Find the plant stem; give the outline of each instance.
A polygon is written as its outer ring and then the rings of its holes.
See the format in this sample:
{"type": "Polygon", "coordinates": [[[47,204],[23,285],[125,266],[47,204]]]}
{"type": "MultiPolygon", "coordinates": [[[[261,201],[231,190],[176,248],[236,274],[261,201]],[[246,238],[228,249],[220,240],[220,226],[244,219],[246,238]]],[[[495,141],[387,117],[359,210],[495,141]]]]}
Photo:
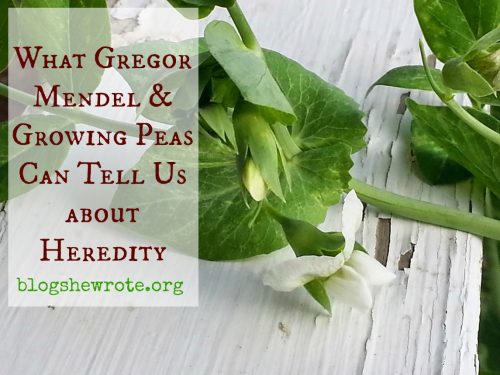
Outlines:
{"type": "MultiPolygon", "coordinates": [[[[48,107],[42,107],[44,111],[64,117],[76,123],[83,123],[111,131],[126,130],[137,132],[138,128],[136,124],[118,121],[90,114],[74,108],[48,107]]],[[[0,82],[0,95],[26,105],[32,106],[36,103],[36,98],[29,94],[6,85],[0,82]]],[[[131,136],[134,136],[132,132],[131,136]]]]}
{"type": "Polygon", "coordinates": [[[350,183],[350,187],[355,190],[361,200],[368,204],[372,205],[392,214],[403,217],[448,228],[462,231],[496,240],[500,240],[500,221],[480,215],[461,211],[426,202],[424,202],[388,192],[382,189],[376,188],[356,179],[352,179],[350,183]]]}
{"type": "Polygon", "coordinates": [[[425,53],[423,42],[419,40],[419,45],[423,66],[430,84],[436,94],[440,99],[455,115],[476,132],[492,142],[500,146],[500,133],[499,133],[488,127],[469,113],[458,103],[454,99],[453,95],[442,91],[434,80],[430,72],[425,53]]]}
{"type": "Polygon", "coordinates": [[[245,46],[250,49],[262,56],[263,56],[263,53],[259,43],[242,11],[237,2],[235,2],[231,7],[227,8],[230,15],[240,35],[245,46]]]}
{"type": "Polygon", "coordinates": [[[469,113],[459,104],[453,99],[443,101],[453,113],[470,127],[485,138],[496,144],[500,146],[500,133],[499,133],[488,127],[469,113]]]}

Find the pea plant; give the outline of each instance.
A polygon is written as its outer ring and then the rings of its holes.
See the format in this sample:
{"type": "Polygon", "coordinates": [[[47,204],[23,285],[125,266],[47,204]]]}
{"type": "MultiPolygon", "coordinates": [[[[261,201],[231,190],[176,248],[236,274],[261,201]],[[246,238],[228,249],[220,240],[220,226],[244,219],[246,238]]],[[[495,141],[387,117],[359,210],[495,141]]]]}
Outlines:
{"type": "MultiPolygon", "coordinates": [[[[416,90],[433,91],[442,103],[441,107],[420,104],[410,98],[406,101],[413,118],[411,133],[412,148],[421,177],[430,184],[449,184],[472,178],[485,190],[485,215],[500,219],[500,170],[498,162],[500,155],[500,3],[496,1],[431,1],[415,0],[415,12],[428,45],[442,65],[442,70],[429,66],[424,47],[420,44],[422,66],[404,66],[393,69],[380,78],[375,84],[416,90]],[[454,99],[458,95],[465,96],[470,105],[462,106],[454,99]]],[[[500,334],[500,242],[485,238],[484,243],[484,261],[480,342],[482,373],[499,373],[498,361],[500,334]]]]}
{"type": "MultiPolygon", "coordinates": [[[[210,22],[199,40],[168,44],[170,49],[198,48],[199,114],[199,257],[211,261],[238,260],[268,254],[289,244],[296,255],[270,268],[263,275],[264,284],[285,292],[302,286],[327,311],[331,310],[331,296],[361,308],[371,307],[371,292],[367,285],[379,285],[389,282],[394,276],[368,255],[362,245],[355,242],[355,233],[361,223],[363,207],[360,200],[393,214],[428,223],[468,232],[493,240],[500,240],[500,220],[489,208],[486,215],[472,214],[394,194],[366,184],[351,177],[352,155],[365,147],[363,115],[357,103],[340,90],[285,56],[261,47],[237,2],[233,0],[167,0],[180,11],[186,8],[197,8],[199,17],[206,17],[217,7],[224,7],[235,25],[219,20],[210,22]],[[344,193],[348,193],[343,207],[341,232],[323,232],[315,227],[324,220],[329,207],[339,203],[344,193]]],[[[441,107],[424,106],[410,100],[408,105],[414,117],[413,146],[423,176],[432,183],[449,183],[473,176],[487,188],[491,208],[500,192],[500,172],[497,165],[500,130],[497,92],[499,88],[498,13],[480,10],[498,8],[497,1],[470,1],[464,6],[455,1],[433,1],[415,0],[415,7],[427,40],[433,51],[445,64],[443,71],[425,65],[394,69],[375,84],[435,91],[445,105],[441,107]],[[453,99],[456,92],[466,92],[474,107],[462,107],[453,99]]],[[[59,110],[55,115],[107,129],[120,124],[75,110],[59,110]]],[[[126,191],[118,189],[113,202],[132,201],[145,207],[153,205],[157,212],[168,211],[169,200],[144,201],[142,196],[130,197],[126,191]]],[[[137,72],[124,70],[120,72],[136,94],[147,91],[152,80],[137,72]]],[[[153,225],[133,227],[143,234],[166,240],[170,237],[164,219],[153,225]]],[[[141,113],[145,118],[176,125],[176,117],[166,111],[144,108],[141,113]]],[[[122,48],[117,52],[124,54],[158,49],[158,41],[149,41],[122,48]]],[[[175,151],[152,148],[144,154],[136,169],[175,151]]],[[[10,98],[30,104],[24,93],[10,89],[10,98]]],[[[3,168],[9,161],[4,147],[1,162],[3,168]]],[[[7,96],[8,86],[0,85],[0,93],[7,96]]],[[[2,195],[6,198],[6,185],[2,184],[2,195]]],[[[66,0],[66,7],[74,2],[66,0]]],[[[79,7],[87,1],[79,0],[79,7]]]]}

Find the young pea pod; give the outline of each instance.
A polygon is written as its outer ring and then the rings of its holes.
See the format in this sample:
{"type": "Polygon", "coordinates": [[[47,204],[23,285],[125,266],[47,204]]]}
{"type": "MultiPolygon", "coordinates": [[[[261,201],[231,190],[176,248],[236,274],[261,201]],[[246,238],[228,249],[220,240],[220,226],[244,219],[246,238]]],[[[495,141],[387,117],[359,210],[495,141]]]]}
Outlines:
{"type": "Polygon", "coordinates": [[[260,175],[269,189],[281,199],[284,200],[284,198],[281,186],[278,159],[278,152],[275,137],[270,125],[261,114],[258,107],[242,100],[236,105],[233,115],[233,120],[238,148],[240,157],[244,159],[244,164],[248,167],[247,159],[251,158],[258,172],[252,172],[252,176],[260,175]]]}

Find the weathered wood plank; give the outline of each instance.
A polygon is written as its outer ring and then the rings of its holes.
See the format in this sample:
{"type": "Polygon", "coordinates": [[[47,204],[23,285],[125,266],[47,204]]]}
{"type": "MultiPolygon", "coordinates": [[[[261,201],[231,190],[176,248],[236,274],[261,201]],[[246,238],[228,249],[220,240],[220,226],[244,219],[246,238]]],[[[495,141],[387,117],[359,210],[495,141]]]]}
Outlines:
{"type": "MultiPolygon", "coordinates": [[[[6,214],[0,213],[2,236],[0,248],[0,325],[2,373],[11,374],[229,374],[477,374],[477,330],[478,326],[481,255],[481,240],[469,235],[389,217],[369,208],[360,238],[373,255],[377,245],[388,248],[387,265],[399,275],[391,286],[377,290],[373,311],[364,313],[334,303],[332,318],[324,317],[302,289],[286,294],[265,289],[249,264],[219,264],[200,262],[200,308],[87,309],[7,308],[7,273],[6,214]]],[[[291,56],[329,81],[338,85],[362,104],[367,116],[369,147],[358,155],[355,175],[392,191],[466,210],[474,191],[468,183],[457,187],[431,188],[421,183],[409,167],[411,160],[408,144],[410,117],[398,110],[403,91],[379,88],[365,100],[365,94],[370,84],[388,69],[403,64],[418,63],[417,42],[420,35],[410,0],[356,1],[289,0],[285,1],[243,0],[242,5],[263,45],[291,56]]],[[[338,208],[332,208],[324,227],[339,228],[338,208]]],[[[132,3],[140,6],[148,1],[141,0],[132,3]]]]}

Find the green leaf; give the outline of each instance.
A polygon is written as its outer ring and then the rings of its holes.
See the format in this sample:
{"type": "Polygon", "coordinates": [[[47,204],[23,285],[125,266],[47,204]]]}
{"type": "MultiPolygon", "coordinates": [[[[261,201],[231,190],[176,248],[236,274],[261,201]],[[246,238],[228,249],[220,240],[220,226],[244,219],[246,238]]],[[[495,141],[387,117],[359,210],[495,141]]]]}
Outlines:
{"type": "Polygon", "coordinates": [[[291,104],[298,120],[291,128],[293,141],[303,150],[333,145],[340,142],[345,143],[351,147],[354,153],[366,146],[363,139],[366,129],[361,120],[364,115],[359,109],[359,105],[341,90],[323,80],[315,74],[306,70],[298,63],[276,52],[266,51],[266,59],[272,74],[278,83],[286,97],[291,104]]]}
{"type": "MultiPolygon", "coordinates": [[[[481,316],[479,334],[479,344],[478,349],[480,361],[480,375],[498,375],[500,372],[500,365],[498,359],[500,355],[500,316],[494,312],[491,308],[487,308],[488,300],[493,297],[482,291],[481,296],[481,316]]],[[[487,277],[483,274],[483,278],[487,277]]]]}
{"type": "Polygon", "coordinates": [[[318,280],[314,280],[304,285],[305,288],[312,297],[326,310],[331,314],[331,306],[330,299],[326,290],[322,282],[318,280]]]}
{"type": "MultiPolygon", "coordinates": [[[[209,58],[208,49],[203,39],[197,38],[184,40],[180,42],[174,42],[163,40],[153,40],[130,45],[116,49],[114,53],[126,55],[130,57],[134,54],[138,54],[149,55],[153,53],[161,55],[171,54],[178,55],[183,54],[191,56],[198,55],[198,66],[209,58]]],[[[158,69],[147,67],[141,69],[121,69],[119,72],[138,96],[140,98],[144,97],[151,89],[152,85],[163,80],[172,74],[172,70],[158,69]]]]}
{"type": "MultiPolygon", "coordinates": [[[[249,203],[250,207],[245,204],[239,182],[239,174],[233,151],[220,144],[214,146],[211,142],[218,142],[201,137],[200,145],[200,257],[212,260],[241,259],[273,251],[284,246],[287,243],[279,224],[270,217],[265,210],[260,210],[260,204],[253,201],[249,203]]],[[[323,221],[328,207],[339,200],[341,192],[345,190],[350,177],[348,171],[353,166],[350,157],[350,148],[342,144],[321,149],[307,151],[297,155],[291,162],[290,171],[292,182],[292,191],[288,190],[284,192],[287,203],[283,203],[277,196],[271,196],[270,204],[288,216],[292,216],[315,223],[323,221]]]]}
{"type": "Polygon", "coordinates": [[[204,18],[208,16],[213,10],[217,6],[224,7],[228,7],[232,6],[235,2],[235,0],[167,0],[170,4],[186,17],[191,19],[204,18]],[[192,11],[186,11],[183,9],[188,9],[190,8],[198,9],[198,15],[195,17],[192,11]]]}
{"type": "Polygon", "coordinates": [[[467,52],[476,39],[474,34],[468,21],[464,16],[463,12],[457,0],[414,0],[414,6],[417,17],[426,40],[434,54],[443,62],[445,62],[452,58],[460,56],[467,52]]]}
{"type": "MultiPolygon", "coordinates": [[[[483,261],[481,291],[481,309],[479,333],[479,342],[480,374],[484,375],[489,374],[495,375],[500,373],[500,363],[498,359],[500,355],[500,288],[499,280],[500,272],[500,241],[496,241],[484,238],[483,243],[483,261]]],[[[487,190],[485,202],[485,214],[489,217],[500,220],[500,199],[487,190]]]]}
{"type": "Polygon", "coordinates": [[[234,130],[233,124],[227,113],[226,109],[220,104],[213,103],[199,109],[201,117],[205,122],[223,141],[227,141],[234,147],[236,147],[235,131],[234,130]]]}
{"type": "Polygon", "coordinates": [[[13,6],[10,0],[8,1],[3,1],[0,5],[0,72],[5,70],[8,64],[8,41],[9,43],[8,34],[8,9],[13,6]]]}
{"type": "Polygon", "coordinates": [[[488,96],[477,98],[479,97],[474,97],[475,100],[483,104],[499,107],[500,107],[500,92],[496,92],[494,95],[490,95],[488,96]]]}
{"type": "Polygon", "coordinates": [[[460,58],[453,58],[446,63],[443,68],[443,78],[447,86],[455,90],[469,93],[475,96],[480,97],[491,95],[496,92],[495,90],[482,75],[472,68],[460,58]]]}
{"type": "MultiPolygon", "coordinates": [[[[14,170],[18,170],[24,161],[34,161],[38,163],[39,170],[53,170],[59,168],[66,157],[69,149],[69,145],[64,143],[58,146],[42,147],[16,145],[12,141],[9,155],[9,126],[5,122],[0,124],[0,202],[24,193],[36,187],[37,184],[27,185],[20,181],[12,181],[9,193],[8,178],[8,169],[9,163],[14,170]]],[[[61,117],[53,115],[28,115],[15,118],[11,120],[13,126],[20,123],[27,123],[32,125],[32,130],[48,133],[55,130],[71,130],[74,125],[71,121],[61,117]]]]}
{"type": "Polygon", "coordinates": [[[204,61],[199,64],[198,72],[198,89],[200,98],[198,103],[199,107],[206,105],[212,102],[218,103],[218,101],[212,101],[211,98],[212,80],[216,77],[217,71],[219,68],[218,63],[212,58],[207,51],[208,58],[204,61]]]}
{"type": "MultiPolygon", "coordinates": [[[[265,52],[271,70],[298,117],[296,126],[298,133],[295,139],[301,141],[304,150],[287,163],[291,179],[291,189],[283,191],[287,204],[272,194],[268,202],[277,210],[287,216],[317,224],[323,221],[329,207],[338,202],[343,191],[347,189],[350,178],[349,171],[352,166],[351,154],[364,146],[363,137],[366,129],[361,121],[362,115],[354,101],[339,90],[325,82],[293,61],[277,53],[265,52]]],[[[286,245],[286,240],[280,225],[257,202],[251,201],[245,204],[235,150],[217,138],[201,133],[199,143],[199,177],[200,193],[199,212],[200,258],[218,260],[241,259],[271,252],[286,245]]],[[[168,241],[169,234],[164,222],[160,221],[157,228],[140,227],[135,224],[130,229],[168,241]]],[[[140,204],[144,199],[143,194],[131,195],[120,187],[112,203],[124,206],[128,203],[140,204]]],[[[159,154],[144,156],[138,167],[151,160],[168,159],[171,149],[167,148],[159,154]]],[[[148,204],[158,212],[168,212],[168,203],[164,198],[148,204]]],[[[157,189],[158,197],[164,197],[164,191],[157,189]]],[[[281,179],[284,185],[286,177],[282,174],[281,179]]]]}
{"type": "MultiPolygon", "coordinates": [[[[179,97],[176,95],[181,94],[180,89],[183,88],[189,92],[193,88],[190,84],[186,84],[186,79],[192,79],[191,83],[196,81],[199,77],[199,95],[210,79],[211,71],[198,73],[199,66],[210,60],[210,56],[203,39],[196,38],[182,41],[183,42],[172,42],[161,40],[148,41],[116,49],[116,53],[131,56],[134,54],[140,54],[147,55],[153,53],[161,55],[166,54],[197,56],[196,61],[191,61],[192,70],[188,71],[159,69],[150,68],[138,69],[122,69],[118,71],[127,82],[133,91],[137,102],[141,102],[141,107],[137,109],[138,113],[149,119],[167,124],[174,124],[176,121],[175,115],[169,110],[164,107],[154,107],[149,104],[148,97],[152,92],[152,88],[154,84],[161,83],[163,87],[172,92],[173,100],[176,104],[176,108],[180,107],[179,97]]],[[[190,98],[189,103],[183,103],[183,108],[195,105],[200,95],[196,97],[190,98]]]]}
{"type": "Polygon", "coordinates": [[[415,157],[418,168],[423,178],[423,180],[432,185],[449,184],[460,182],[471,177],[471,173],[456,162],[451,159],[446,151],[435,142],[433,138],[429,136],[425,128],[421,126],[419,122],[414,121],[412,124],[412,135],[411,139],[413,152],[415,157]]]}
{"type": "Polygon", "coordinates": [[[265,211],[260,209],[260,204],[252,200],[247,207],[243,198],[243,191],[240,184],[240,176],[237,166],[234,151],[223,145],[217,140],[201,136],[199,148],[200,154],[199,176],[200,186],[199,225],[200,241],[200,258],[214,260],[241,259],[268,252],[283,247],[286,243],[281,228],[265,211]]]}
{"type": "Polygon", "coordinates": [[[492,106],[491,109],[491,115],[496,118],[496,119],[500,121],[500,106],[492,106]]]}
{"type": "MultiPolygon", "coordinates": [[[[269,200],[275,208],[286,216],[309,222],[313,224],[318,224],[322,222],[327,209],[339,201],[341,193],[347,189],[350,178],[349,171],[353,165],[349,154],[353,152],[352,148],[342,142],[338,142],[330,146],[325,146],[304,151],[296,155],[288,164],[288,169],[291,181],[291,188],[285,190],[285,202],[272,195],[269,200]]],[[[286,184],[282,175],[282,185],[286,184]]]]}
{"type": "MultiPolygon", "coordinates": [[[[450,158],[467,169],[479,180],[496,194],[500,196],[500,163],[500,148],[494,143],[484,138],[459,119],[447,107],[437,107],[420,105],[412,100],[408,100],[407,104],[417,126],[421,127],[434,142],[448,154],[450,158]]],[[[472,109],[467,109],[470,113],[485,125],[496,131],[500,131],[500,121],[485,113],[472,109]]]]}
{"type": "Polygon", "coordinates": [[[185,3],[191,4],[199,6],[212,6],[229,7],[235,4],[235,0],[184,0],[185,3]]]}
{"type": "Polygon", "coordinates": [[[0,202],[5,202],[8,198],[8,122],[0,122],[0,202]]]}
{"type": "Polygon", "coordinates": [[[297,120],[293,110],[268,68],[265,59],[256,52],[246,47],[243,43],[235,29],[228,23],[221,21],[213,21],[205,28],[205,40],[212,55],[223,68],[238,88],[245,100],[261,107],[264,115],[269,118],[270,122],[280,122],[286,124],[290,124],[297,120]]]}
{"type": "Polygon", "coordinates": [[[14,8],[20,6],[18,2],[14,0],[3,1],[0,5],[0,72],[4,71],[7,67],[10,62],[9,59],[8,47],[9,41],[9,26],[8,24],[9,8],[14,8]]]}
{"type": "Polygon", "coordinates": [[[473,33],[478,39],[500,24],[500,3],[496,0],[458,0],[458,3],[473,33]]]}
{"type": "Polygon", "coordinates": [[[214,5],[208,6],[200,6],[192,4],[182,0],[167,0],[172,6],[178,10],[181,14],[187,18],[192,19],[199,19],[207,17],[214,9],[214,5]],[[196,14],[191,10],[186,11],[184,10],[191,8],[198,8],[198,13],[196,14]]]}
{"type": "MultiPolygon", "coordinates": [[[[389,71],[376,82],[372,86],[369,91],[369,92],[376,86],[386,86],[411,89],[415,89],[429,91],[433,91],[432,87],[429,82],[424,67],[422,66],[400,66],[389,71]]],[[[442,90],[446,90],[441,71],[437,69],[431,68],[430,71],[434,80],[442,90]]]]}
{"type": "Polygon", "coordinates": [[[462,0],[414,0],[414,8],[425,38],[433,53],[443,62],[447,62],[449,59],[463,55],[472,47],[475,41],[491,30],[497,27],[500,23],[500,6],[498,0],[484,0],[480,1],[462,0]]]}
{"type": "Polygon", "coordinates": [[[20,0],[19,4],[16,4],[17,7],[28,8],[107,8],[107,4],[106,0],[20,0]]]}
{"type": "Polygon", "coordinates": [[[211,86],[212,94],[210,100],[215,103],[219,103],[228,108],[234,108],[239,98],[239,91],[235,84],[227,77],[221,78],[213,77],[211,80],[211,86]]]}
{"type": "Polygon", "coordinates": [[[491,48],[492,46],[494,47],[497,42],[500,41],[500,25],[494,29],[487,33],[474,43],[468,51],[463,57],[465,61],[467,61],[475,57],[480,53],[491,48]]]}
{"type": "Polygon", "coordinates": [[[39,0],[41,1],[35,0],[22,0],[21,3],[21,7],[26,8],[67,8],[71,5],[69,0],[39,0]]]}
{"type": "MultiPolygon", "coordinates": [[[[44,47],[39,54],[54,54],[59,56],[58,65],[63,55],[71,55],[75,53],[85,53],[91,57],[99,47],[111,45],[111,34],[108,13],[105,0],[24,0],[22,4],[24,10],[17,16],[21,46],[31,46],[40,45],[44,47]],[[77,13],[53,10],[40,12],[38,7],[55,8],[102,8],[92,10],[91,16],[82,17],[77,13]],[[92,33],[82,33],[82,30],[92,30],[92,33]]],[[[80,93],[93,92],[100,82],[104,71],[105,70],[92,63],[83,64],[84,68],[79,70],[75,65],[70,69],[43,69],[41,56],[39,56],[36,64],[36,68],[44,78],[52,84],[61,84],[61,91],[80,93]]]]}

